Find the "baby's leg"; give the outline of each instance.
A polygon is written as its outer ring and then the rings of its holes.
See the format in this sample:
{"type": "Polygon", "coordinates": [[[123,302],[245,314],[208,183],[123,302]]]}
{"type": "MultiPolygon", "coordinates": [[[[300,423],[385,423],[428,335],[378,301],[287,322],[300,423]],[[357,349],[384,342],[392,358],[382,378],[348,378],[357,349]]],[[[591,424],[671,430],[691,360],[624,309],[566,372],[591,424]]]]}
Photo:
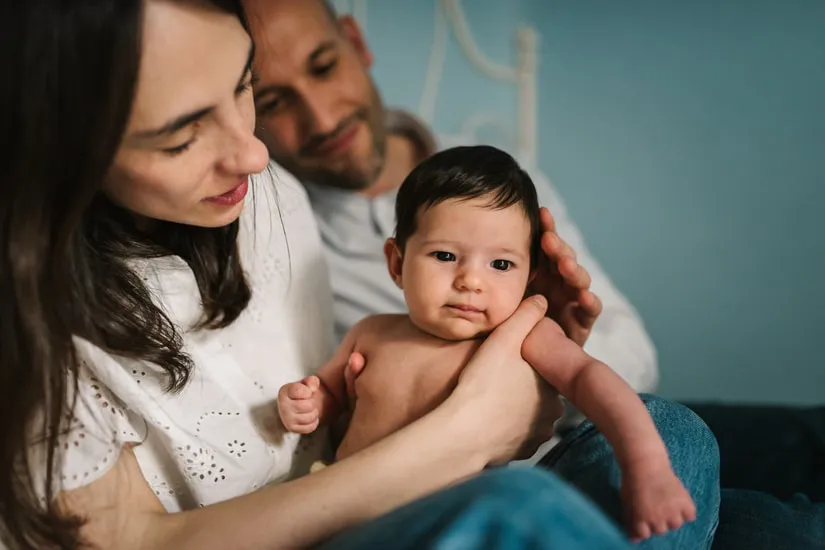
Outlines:
{"type": "MultiPolygon", "coordinates": [[[[641,396],[667,448],[674,471],[691,495],[696,506],[697,520],[663,536],[656,536],[641,543],[638,547],[647,549],[672,548],[710,549],[717,524],[720,501],[718,447],[712,433],[699,417],[685,407],[653,396],[641,396]]],[[[620,492],[621,474],[612,447],[590,422],[585,422],[564,437],[558,446],[539,461],[540,465],[550,468],[586,494],[620,524],[624,524],[624,515],[620,492]]]]}

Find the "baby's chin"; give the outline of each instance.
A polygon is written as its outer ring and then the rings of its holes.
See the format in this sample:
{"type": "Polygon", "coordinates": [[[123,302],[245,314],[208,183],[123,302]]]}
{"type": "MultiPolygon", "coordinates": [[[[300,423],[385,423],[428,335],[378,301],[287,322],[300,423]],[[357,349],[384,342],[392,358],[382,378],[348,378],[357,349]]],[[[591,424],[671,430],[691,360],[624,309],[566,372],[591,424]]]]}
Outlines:
{"type": "Polygon", "coordinates": [[[418,328],[431,335],[440,339],[450,341],[462,341],[475,339],[484,337],[492,331],[492,327],[487,326],[487,324],[476,323],[461,319],[449,319],[451,320],[440,321],[435,323],[417,324],[418,328]]]}

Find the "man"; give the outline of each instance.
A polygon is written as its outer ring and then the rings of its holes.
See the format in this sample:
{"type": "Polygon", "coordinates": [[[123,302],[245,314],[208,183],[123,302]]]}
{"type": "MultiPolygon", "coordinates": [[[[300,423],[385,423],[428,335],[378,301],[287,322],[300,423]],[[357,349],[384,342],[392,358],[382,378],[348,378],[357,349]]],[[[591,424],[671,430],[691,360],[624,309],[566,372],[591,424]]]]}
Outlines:
{"type": "MultiPolygon", "coordinates": [[[[258,49],[256,67],[261,84],[255,88],[259,135],[275,159],[304,182],[316,214],[328,255],[335,301],[336,331],[339,337],[367,314],[406,312],[403,296],[387,274],[382,246],[394,229],[394,192],[417,163],[435,151],[436,143],[428,129],[407,113],[386,110],[368,72],[373,58],[355,21],[346,15],[337,20],[329,7],[319,0],[295,2],[247,2],[251,25],[258,49]]],[[[535,180],[541,203],[551,211],[560,238],[553,243],[563,259],[558,267],[565,279],[575,287],[592,279],[592,293],[600,298],[603,308],[585,343],[585,351],[610,365],[640,393],[654,389],[657,375],[655,350],[637,314],[589,254],[578,230],[566,215],[565,208],[548,181],[535,180]]],[[[571,316],[553,316],[569,334],[577,332],[579,318],[588,316],[587,304],[573,304],[566,300],[571,316]]]]}
{"type": "MultiPolygon", "coordinates": [[[[261,80],[255,89],[259,136],[266,144],[272,156],[304,182],[315,210],[328,255],[336,304],[336,327],[339,335],[367,314],[404,311],[403,298],[386,273],[382,248],[394,227],[394,192],[415,164],[435,150],[437,144],[428,130],[408,114],[386,110],[368,72],[373,58],[355,21],[347,15],[339,18],[322,0],[245,0],[251,29],[258,49],[254,66],[261,80]]],[[[723,455],[722,486],[760,490],[764,492],[725,490],[716,548],[820,548],[825,538],[825,505],[811,504],[806,498],[783,502],[768,493],[787,500],[795,491],[805,493],[817,503],[825,499],[825,410],[806,411],[695,407],[717,435],[723,455]]],[[[636,314],[587,251],[583,240],[548,181],[536,181],[540,200],[553,214],[558,235],[547,243],[568,291],[552,317],[593,356],[607,362],[639,392],[654,389],[657,375],[655,350],[636,314]],[[603,305],[600,314],[596,294],[603,305]]]]}

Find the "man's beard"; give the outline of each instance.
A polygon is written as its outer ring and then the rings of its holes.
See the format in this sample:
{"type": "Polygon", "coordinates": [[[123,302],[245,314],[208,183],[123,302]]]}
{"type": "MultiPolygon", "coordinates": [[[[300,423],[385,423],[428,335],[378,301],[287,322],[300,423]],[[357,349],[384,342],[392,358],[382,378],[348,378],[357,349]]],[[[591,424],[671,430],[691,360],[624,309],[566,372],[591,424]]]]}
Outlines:
{"type": "Polygon", "coordinates": [[[297,157],[311,157],[314,149],[328,139],[333,138],[354,123],[364,123],[370,135],[371,147],[369,157],[361,162],[352,162],[340,169],[332,169],[325,166],[303,166],[292,159],[275,159],[301,181],[353,191],[363,191],[372,186],[384,168],[386,157],[386,124],[383,106],[377,90],[373,90],[371,106],[361,108],[340,122],[335,130],[324,136],[313,137],[301,149],[297,157]]]}
{"type": "Polygon", "coordinates": [[[377,131],[368,126],[371,139],[371,148],[369,160],[355,165],[351,164],[340,170],[332,170],[320,167],[307,170],[306,180],[318,185],[333,187],[353,191],[362,191],[371,187],[383,170],[386,158],[386,144],[385,133],[382,128],[377,131]]]}

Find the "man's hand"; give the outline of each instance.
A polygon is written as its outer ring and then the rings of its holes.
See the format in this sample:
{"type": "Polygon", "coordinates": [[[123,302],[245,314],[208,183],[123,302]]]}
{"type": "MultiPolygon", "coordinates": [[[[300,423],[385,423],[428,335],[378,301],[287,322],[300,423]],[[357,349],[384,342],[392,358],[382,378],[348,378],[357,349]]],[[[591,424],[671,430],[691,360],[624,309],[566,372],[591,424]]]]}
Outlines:
{"type": "Polygon", "coordinates": [[[541,220],[543,233],[541,239],[541,247],[544,253],[539,260],[535,277],[528,292],[542,294],[546,298],[549,304],[547,316],[557,322],[571,340],[583,346],[590,334],[592,328],[602,309],[602,304],[598,297],[589,290],[591,282],[590,274],[576,261],[576,252],[556,234],[554,218],[546,208],[541,208],[541,220]]]}

